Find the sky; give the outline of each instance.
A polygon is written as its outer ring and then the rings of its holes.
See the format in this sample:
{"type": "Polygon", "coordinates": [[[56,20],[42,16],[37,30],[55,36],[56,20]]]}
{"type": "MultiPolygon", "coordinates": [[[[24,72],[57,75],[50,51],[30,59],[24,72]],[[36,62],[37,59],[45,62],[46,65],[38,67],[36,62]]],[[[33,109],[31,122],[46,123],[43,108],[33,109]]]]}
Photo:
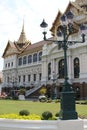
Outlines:
{"type": "MultiPolygon", "coordinates": [[[[0,0],[0,70],[3,70],[3,60],[2,56],[7,44],[8,40],[12,41],[17,41],[20,35],[22,29],[23,21],[24,19],[24,28],[26,35],[27,39],[31,41],[32,44],[39,41],[43,40],[42,29],[41,31],[40,25],[44,17],[45,20],[48,24],[48,31],[51,28],[52,24],[54,21],[56,17],[59,10],[63,13],[65,10],[70,0],[5,0],[0,0]]],[[[46,37],[51,37],[50,32],[48,32],[48,36],[46,37]]],[[[73,0],[71,0],[71,1],[75,1],[73,0]]]]}

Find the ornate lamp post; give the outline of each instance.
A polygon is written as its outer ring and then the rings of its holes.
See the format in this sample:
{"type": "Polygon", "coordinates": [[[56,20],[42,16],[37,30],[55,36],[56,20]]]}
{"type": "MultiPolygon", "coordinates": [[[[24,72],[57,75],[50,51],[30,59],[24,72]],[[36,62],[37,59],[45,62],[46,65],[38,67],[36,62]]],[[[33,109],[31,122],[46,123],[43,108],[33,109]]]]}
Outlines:
{"type": "Polygon", "coordinates": [[[85,34],[84,32],[87,28],[84,24],[81,24],[80,29],[81,33],[82,31],[81,38],[82,36],[82,41],[70,41],[68,40],[69,34],[70,36],[73,32],[73,23],[72,23],[74,15],[73,14],[70,10],[67,14],[63,14],[60,20],[61,20],[61,24],[60,28],[59,28],[57,33],[58,37],[61,37],[62,35],[63,39],[64,40],[59,41],[61,40],[57,41],[59,40],[50,40],[46,39],[46,37],[47,31],[46,33],[45,29],[48,25],[45,21],[44,19],[40,25],[43,29],[44,28],[43,34],[44,36],[44,40],[47,41],[52,41],[57,44],[59,45],[59,47],[63,49],[64,53],[64,81],[62,90],[61,95],[61,103],[60,107],[61,105],[60,112],[60,119],[65,120],[73,119],[77,119],[78,117],[78,115],[75,109],[75,94],[72,88],[72,85],[68,82],[68,78],[67,63],[67,51],[68,45],[70,45],[78,43],[84,43],[85,41],[85,34]]]}

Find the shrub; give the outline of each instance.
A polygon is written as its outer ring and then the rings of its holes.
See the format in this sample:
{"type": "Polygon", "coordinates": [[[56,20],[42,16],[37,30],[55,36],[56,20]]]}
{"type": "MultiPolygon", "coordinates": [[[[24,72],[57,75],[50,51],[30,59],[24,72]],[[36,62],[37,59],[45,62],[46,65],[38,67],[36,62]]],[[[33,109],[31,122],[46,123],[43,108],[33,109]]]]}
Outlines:
{"type": "Polygon", "coordinates": [[[42,113],[42,118],[43,120],[47,120],[53,117],[52,113],[50,111],[46,111],[42,113]]]}
{"type": "Polygon", "coordinates": [[[55,103],[58,103],[60,101],[57,99],[56,98],[55,103]]]}
{"type": "Polygon", "coordinates": [[[52,99],[49,99],[48,98],[47,103],[51,103],[52,101],[52,99]]]}
{"type": "Polygon", "coordinates": [[[31,113],[28,112],[28,110],[21,110],[19,113],[19,115],[24,116],[24,115],[27,116],[31,113]]]}
{"type": "Polygon", "coordinates": [[[57,117],[59,117],[59,112],[58,112],[54,115],[57,117]]]}
{"type": "Polygon", "coordinates": [[[18,100],[18,96],[13,96],[12,99],[14,100],[18,100]]]}
{"type": "Polygon", "coordinates": [[[22,87],[19,91],[19,94],[25,95],[26,90],[23,88],[22,87]]]}
{"type": "Polygon", "coordinates": [[[10,96],[8,96],[4,99],[12,99],[12,97],[10,96]]]}
{"type": "Polygon", "coordinates": [[[83,104],[83,105],[87,104],[87,100],[80,100],[75,102],[77,103],[75,104],[83,104]]]}

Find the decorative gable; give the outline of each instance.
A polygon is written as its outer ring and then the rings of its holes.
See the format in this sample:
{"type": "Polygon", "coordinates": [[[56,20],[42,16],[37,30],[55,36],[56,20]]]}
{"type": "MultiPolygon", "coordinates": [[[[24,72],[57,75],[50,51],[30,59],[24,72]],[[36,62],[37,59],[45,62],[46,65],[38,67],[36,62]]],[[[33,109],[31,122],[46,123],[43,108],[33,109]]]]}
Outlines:
{"type": "MultiPolygon", "coordinates": [[[[74,2],[69,2],[69,3],[64,13],[67,13],[68,11],[72,11],[74,15],[73,29],[73,33],[76,33],[78,30],[81,23],[87,23],[87,12],[85,12],[83,8],[80,7],[77,1],[80,1],[78,0],[74,2]]],[[[59,11],[54,21],[50,30],[53,36],[56,36],[56,33],[57,29],[61,26],[60,19],[61,15],[62,17],[62,13],[59,11]]]]}
{"type": "Polygon", "coordinates": [[[9,40],[5,49],[2,57],[4,57],[14,54],[19,53],[15,45],[15,44],[10,41],[9,40]]]}
{"type": "Polygon", "coordinates": [[[85,23],[86,19],[87,19],[87,15],[85,13],[84,9],[79,6],[76,2],[71,2],[73,3],[70,2],[66,9],[65,13],[69,11],[70,10],[73,12],[74,16],[74,22],[78,24],[85,23]]]}
{"type": "Polygon", "coordinates": [[[15,49],[9,46],[7,50],[6,51],[5,55],[10,55],[14,53],[15,51],[15,49]]]}

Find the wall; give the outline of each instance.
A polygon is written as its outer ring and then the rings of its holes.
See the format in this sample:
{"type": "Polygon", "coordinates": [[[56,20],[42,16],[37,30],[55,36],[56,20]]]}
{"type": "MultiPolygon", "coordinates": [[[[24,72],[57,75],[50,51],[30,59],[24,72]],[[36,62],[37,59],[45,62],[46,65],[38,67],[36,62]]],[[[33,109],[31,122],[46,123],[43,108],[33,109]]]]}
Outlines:
{"type": "Polygon", "coordinates": [[[0,130],[76,130],[74,129],[79,130],[87,130],[87,120],[70,120],[66,121],[68,120],[63,120],[49,121],[43,120],[45,121],[39,120],[41,121],[37,120],[35,121],[29,120],[31,121],[25,120],[20,120],[4,119],[0,119],[0,130]]]}

